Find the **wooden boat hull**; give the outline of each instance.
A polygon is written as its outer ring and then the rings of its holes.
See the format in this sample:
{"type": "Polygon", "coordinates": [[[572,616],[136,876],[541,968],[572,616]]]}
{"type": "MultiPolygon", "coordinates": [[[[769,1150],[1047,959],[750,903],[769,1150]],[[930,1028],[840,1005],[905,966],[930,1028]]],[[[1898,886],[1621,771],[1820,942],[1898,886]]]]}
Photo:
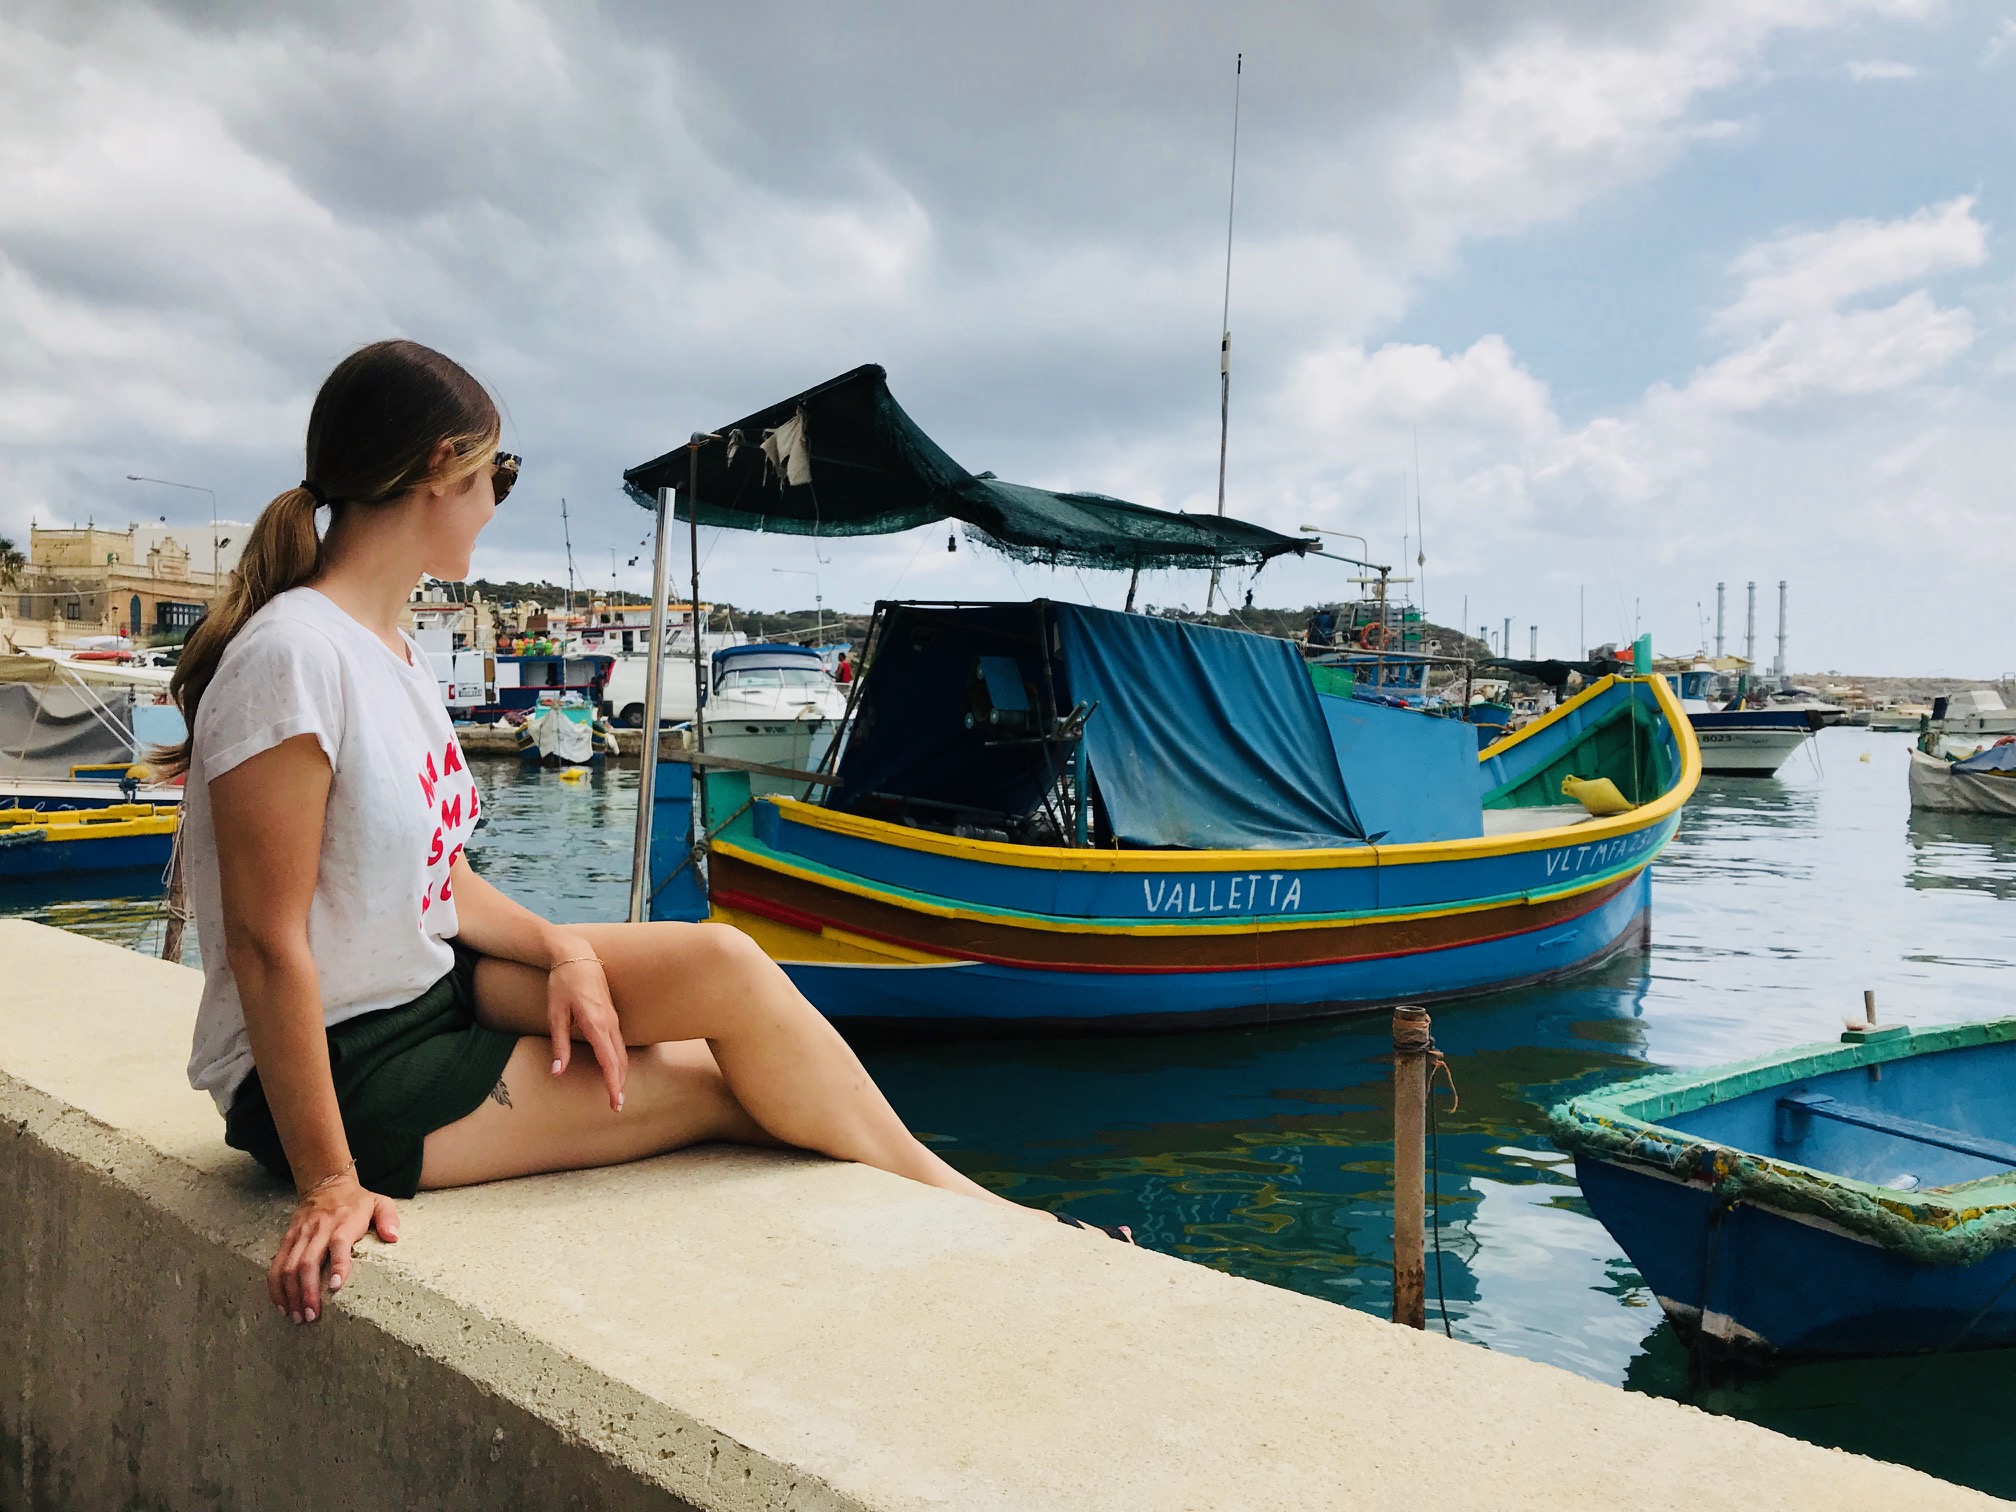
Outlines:
{"type": "Polygon", "coordinates": [[[83,873],[166,868],[171,852],[178,812],[143,804],[107,806],[92,810],[62,810],[0,809],[0,882],[63,877],[83,873]]]}
{"type": "Polygon", "coordinates": [[[1574,1099],[1549,1113],[1554,1142],[1575,1156],[1578,1181],[1592,1211],[1622,1247],[1676,1327],[1699,1343],[1736,1354],[1823,1356],[1904,1354],[2016,1345],[2016,1145],[2006,1141],[2007,1085],[2016,1064],[2016,1019],[1916,1031],[1897,1029],[1689,1074],[1650,1077],[1574,1099]]]}
{"type": "MultiPolygon", "coordinates": [[[[1649,900],[1649,879],[1641,873],[1580,914],[1525,935],[1510,934],[1421,949],[1317,963],[1202,970],[1170,964],[1132,969],[1090,964],[1072,968],[975,959],[906,963],[780,961],[796,986],[828,1016],[855,1027],[999,1033],[1161,1032],[1331,1016],[1475,995],[1570,975],[1643,943],[1649,900]]],[[[769,920],[722,904],[715,917],[738,923],[761,940],[791,948],[764,927],[769,920]]]]}
{"type": "Polygon", "coordinates": [[[1979,773],[1956,771],[1952,762],[1929,756],[1915,749],[1910,752],[1907,779],[1911,807],[1917,810],[2016,817],[2016,777],[1998,772],[1979,773]]]}
{"type": "MultiPolygon", "coordinates": [[[[707,915],[749,932],[828,1016],[845,1023],[994,1031],[1159,1030],[1309,1017],[1479,994],[1577,972],[1643,940],[1651,892],[1647,868],[1674,833],[1699,769],[1683,715],[1657,680],[1611,686],[1482,754],[1478,770],[1493,793],[1530,780],[1555,785],[1607,701],[1634,700],[1633,719],[1657,696],[1673,773],[1660,797],[1618,816],[1473,839],[1302,850],[1232,851],[1096,850],[1013,845],[918,830],[774,796],[752,798],[730,773],[709,776],[709,811],[733,815],[710,836],[707,915]]],[[[659,777],[660,836],[683,837],[691,769],[666,762],[659,777]]],[[[670,879],[685,851],[682,837],[659,851],[657,917],[681,917],[670,879]]]]}
{"type": "Polygon", "coordinates": [[[1727,1208],[1710,1183],[1680,1181],[1615,1163],[1576,1161],[1577,1179],[1591,1208],[1624,1250],[1678,1330],[1725,1353],[1804,1357],[1909,1354],[1947,1347],[1992,1348],[2016,1343],[2016,1251],[2004,1250],[1972,1265],[1929,1266],[1825,1226],[1821,1220],[1741,1203],[1727,1208]]]}

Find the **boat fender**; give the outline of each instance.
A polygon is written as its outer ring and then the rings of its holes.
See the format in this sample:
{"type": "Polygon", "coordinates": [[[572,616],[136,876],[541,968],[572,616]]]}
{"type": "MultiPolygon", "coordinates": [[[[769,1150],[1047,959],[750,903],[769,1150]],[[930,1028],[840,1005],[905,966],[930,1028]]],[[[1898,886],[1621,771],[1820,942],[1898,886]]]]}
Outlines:
{"type": "Polygon", "coordinates": [[[1602,777],[1585,779],[1570,775],[1563,778],[1561,788],[1563,795],[1580,803],[1590,815],[1600,817],[1630,812],[1635,806],[1625,798],[1611,779],[1602,777]]]}

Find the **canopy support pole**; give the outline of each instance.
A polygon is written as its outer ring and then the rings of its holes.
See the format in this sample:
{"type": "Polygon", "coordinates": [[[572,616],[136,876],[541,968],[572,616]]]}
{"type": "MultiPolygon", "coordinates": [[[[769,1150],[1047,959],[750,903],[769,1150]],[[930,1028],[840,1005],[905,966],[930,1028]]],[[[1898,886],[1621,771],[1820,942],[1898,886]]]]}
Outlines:
{"type": "Polygon", "coordinates": [[[650,860],[658,755],[669,560],[669,536],[666,526],[672,511],[673,489],[658,489],[654,549],[653,595],[647,655],[645,713],[640,739],[639,805],[635,832],[628,918],[633,923],[646,921],[650,892],[650,860]]]}
{"type": "MultiPolygon", "coordinates": [[[[700,557],[697,532],[699,461],[699,450],[706,440],[715,438],[709,433],[693,433],[689,446],[688,498],[689,504],[689,548],[693,675],[695,692],[695,711],[692,723],[692,748],[696,754],[704,754],[705,655],[700,590],[700,557]]],[[[709,878],[705,848],[707,831],[705,767],[697,761],[690,765],[691,776],[692,852],[694,873],[704,899],[708,894],[709,878]]]]}

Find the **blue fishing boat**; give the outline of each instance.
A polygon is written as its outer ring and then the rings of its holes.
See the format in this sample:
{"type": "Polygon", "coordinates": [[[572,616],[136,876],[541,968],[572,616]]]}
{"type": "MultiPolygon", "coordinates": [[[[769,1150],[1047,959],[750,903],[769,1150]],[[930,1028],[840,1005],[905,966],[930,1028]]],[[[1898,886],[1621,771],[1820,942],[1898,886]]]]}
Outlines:
{"type": "Polygon", "coordinates": [[[1580,971],[1644,936],[1651,863],[1673,834],[1698,770],[1685,719],[1661,679],[1613,676],[1480,754],[1469,724],[1373,700],[1322,695],[1288,641],[1041,600],[1027,605],[879,605],[865,677],[835,776],[820,799],[750,793],[747,771],[705,769],[705,896],[669,883],[699,875],[689,863],[691,775],[669,762],[659,781],[654,917],[711,917],[749,932],[832,1019],[861,1025],[1031,1031],[1167,1029],[1309,1017],[1474,994],[1580,971]]]}
{"type": "Polygon", "coordinates": [[[170,857],[180,809],[146,804],[118,804],[85,809],[0,808],[0,881],[73,876],[80,873],[165,868],[170,857]]]}
{"type": "Polygon", "coordinates": [[[1578,1181],[1591,1209],[1629,1256],[1673,1323],[1690,1338],[1732,1352],[1795,1356],[1897,1354],[2016,1345],[2016,1144],[2009,1141],[2016,1084],[2016,1018],[1930,1029],[1850,1030],[1839,1043],[1809,1046],[1711,1070],[1642,1078],[1568,1101],[1549,1113],[1554,1142],[1575,1157],[1578,1181]]]}
{"type": "MultiPolygon", "coordinates": [[[[696,766],[653,767],[641,813],[632,910],[661,918],[709,917],[747,931],[831,1019],[852,1025],[1004,1032],[1153,1030],[1309,1017],[1474,994],[1578,971],[1644,938],[1652,865],[1698,778],[1698,752],[1678,703],[1648,661],[1598,681],[1544,718],[1480,750],[1473,725],[1421,709],[1305,661],[1298,643],[1171,618],[1041,600],[1028,603],[878,603],[829,769],[812,773],[698,752],[696,766]]],[[[632,495],[660,510],[659,592],[668,504],[693,523],[800,533],[874,534],[954,518],[976,539],[1027,560],[1115,569],[1260,567],[1319,544],[1235,519],[1163,512],[1115,499],[1013,485],[954,463],[896,404],[880,367],[865,367],[711,432],[624,475],[632,495]]]]}

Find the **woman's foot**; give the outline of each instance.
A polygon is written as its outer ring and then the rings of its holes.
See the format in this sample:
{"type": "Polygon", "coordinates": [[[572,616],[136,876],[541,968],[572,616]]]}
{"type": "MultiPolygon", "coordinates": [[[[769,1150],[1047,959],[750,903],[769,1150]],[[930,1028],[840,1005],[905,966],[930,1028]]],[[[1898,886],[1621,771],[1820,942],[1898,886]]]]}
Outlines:
{"type": "Polygon", "coordinates": [[[1059,1222],[1068,1226],[1100,1233],[1112,1239],[1130,1245],[1136,1244],[1131,1227],[1126,1225],[1107,1226],[1094,1224],[1069,1214],[1059,1212],[1053,1215],[1059,1222]]]}

